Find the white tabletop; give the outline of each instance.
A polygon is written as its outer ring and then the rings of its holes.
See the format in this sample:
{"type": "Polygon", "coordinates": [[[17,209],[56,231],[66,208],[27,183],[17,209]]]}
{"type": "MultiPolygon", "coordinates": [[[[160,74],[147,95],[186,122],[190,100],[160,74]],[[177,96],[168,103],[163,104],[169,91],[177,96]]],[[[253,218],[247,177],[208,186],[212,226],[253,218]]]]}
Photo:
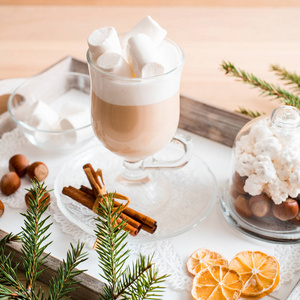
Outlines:
{"type": "MultiPolygon", "coordinates": [[[[263,242],[246,236],[235,229],[226,221],[222,214],[218,200],[211,214],[195,228],[170,240],[175,250],[181,259],[185,261],[194,250],[203,247],[219,252],[229,260],[238,252],[244,250],[260,250],[270,254],[273,253],[274,244],[263,242]]],[[[179,129],[180,133],[191,135],[194,143],[194,152],[205,161],[216,177],[219,186],[223,185],[229,176],[231,164],[231,148],[225,146],[179,129]]],[[[59,156],[48,153],[29,144],[25,147],[21,146],[19,152],[29,156],[29,158],[43,161],[49,165],[50,173],[47,183],[49,187],[52,187],[53,181],[62,163],[71,155],[65,154],[59,156]]],[[[50,245],[49,249],[52,255],[60,259],[64,258],[70,242],[74,243],[74,239],[70,235],[64,234],[59,224],[54,221],[52,228],[52,238],[54,242],[50,245]]],[[[20,208],[13,208],[6,204],[6,210],[4,214],[0,219],[0,228],[5,231],[17,233],[23,224],[23,218],[20,214],[20,208]]],[[[86,272],[95,277],[100,278],[98,274],[99,272],[97,258],[95,251],[89,249],[89,260],[80,266],[89,270],[86,272]]],[[[189,291],[177,290],[173,288],[168,288],[165,293],[163,299],[192,299],[189,291]]],[[[296,282],[296,278],[300,276],[296,276],[293,281],[283,285],[272,293],[273,296],[281,300],[285,299],[296,282]]],[[[5,168],[5,163],[2,162],[2,172],[5,168]]],[[[267,296],[266,299],[272,299],[267,296]]]]}
{"type": "MultiPolygon", "coordinates": [[[[167,242],[172,245],[172,249],[183,265],[192,252],[201,247],[207,248],[220,253],[230,261],[239,251],[246,250],[260,250],[270,254],[276,254],[277,245],[257,240],[245,235],[235,229],[223,218],[218,198],[216,204],[211,214],[203,221],[198,225],[189,231],[176,237],[170,238],[167,242]]],[[[43,161],[49,166],[49,175],[46,181],[48,188],[53,188],[55,178],[64,163],[73,156],[85,150],[86,149],[78,149],[72,153],[63,153],[59,155],[47,152],[32,145],[23,137],[19,131],[14,131],[18,134],[7,134],[10,136],[0,138],[0,176],[7,172],[8,160],[10,156],[17,153],[21,153],[27,155],[31,162],[36,161],[43,161]]],[[[178,132],[192,137],[194,146],[193,152],[205,162],[211,170],[215,176],[219,187],[223,186],[230,176],[231,162],[231,148],[225,146],[188,132],[179,129],[178,132]]],[[[294,278],[288,282],[279,283],[279,287],[269,296],[264,299],[277,299],[284,300],[292,289],[296,282],[300,276],[300,266],[298,262],[297,252],[300,256],[300,246],[295,246],[298,248],[290,248],[284,245],[285,249],[280,249],[283,253],[289,252],[294,252],[288,266],[281,265],[282,270],[286,272],[291,271],[289,278],[294,278]]],[[[10,200],[0,193],[1,198],[5,204],[6,209],[4,214],[0,219],[0,228],[8,232],[18,233],[23,225],[23,218],[19,212],[25,212],[26,208],[22,198],[15,207],[9,201],[10,200]]],[[[51,237],[53,242],[48,249],[54,257],[61,259],[65,258],[70,242],[76,242],[73,236],[64,233],[65,230],[52,217],[51,237]]],[[[168,285],[173,287],[167,289],[165,293],[163,299],[174,300],[184,299],[188,300],[193,299],[189,291],[183,288],[175,289],[174,284],[168,285]]],[[[89,248],[89,260],[80,266],[83,269],[88,269],[87,273],[99,279],[100,280],[97,256],[95,252],[89,248]]],[[[14,86],[20,84],[20,79],[14,79],[0,81],[0,95],[11,92],[14,86]]],[[[177,272],[186,272],[184,267],[177,272]]],[[[19,195],[17,190],[15,198],[19,195]]],[[[169,280],[173,280],[171,275],[169,280]]],[[[192,282],[191,276],[189,281],[192,282]]],[[[27,186],[29,182],[27,179],[27,186]]]]}

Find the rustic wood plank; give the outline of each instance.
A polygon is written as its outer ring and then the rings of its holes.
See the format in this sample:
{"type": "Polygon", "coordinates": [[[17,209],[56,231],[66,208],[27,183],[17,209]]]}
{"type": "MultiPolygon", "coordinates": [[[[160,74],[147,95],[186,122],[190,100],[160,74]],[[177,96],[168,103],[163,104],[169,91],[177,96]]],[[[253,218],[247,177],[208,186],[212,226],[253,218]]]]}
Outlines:
{"type": "Polygon", "coordinates": [[[238,132],[251,118],[238,113],[231,112],[205,103],[193,100],[187,97],[181,96],[180,118],[179,127],[186,130],[220,143],[231,147],[238,132]]]}
{"type": "MultiPolygon", "coordinates": [[[[88,299],[94,300],[99,299],[99,293],[103,288],[104,284],[100,281],[93,277],[84,273],[76,277],[81,282],[75,286],[78,288],[71,294],[71,299],[77,300],[88,299]]],[[[61,261],[51,255],[47,258],[47,262],[42,266],[46,269],[39,278],[39,282],[40,281],[48,286],[51,278],[55,275],[58,268],[61,262],[61,261]]],[[[7,245],[5,253],[7,254],[11,252],[14,256],[14,263],[19,265],[19,270],[24,271],[22,262],[21,243],[12,243],[7,245]]],[[[7,233],[0,229],[0,239],[2,239],[7,233]]]]}

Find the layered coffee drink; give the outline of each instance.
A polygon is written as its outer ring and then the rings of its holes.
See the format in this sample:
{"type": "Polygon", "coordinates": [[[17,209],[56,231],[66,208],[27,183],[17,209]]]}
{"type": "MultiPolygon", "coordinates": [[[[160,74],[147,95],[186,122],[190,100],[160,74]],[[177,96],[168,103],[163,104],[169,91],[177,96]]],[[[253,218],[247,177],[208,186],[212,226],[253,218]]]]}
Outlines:
{"type": "Polygon", "coordinates": [[[181,74],[184,58],[182,51],[179,46],[165,38],[167,32],[156,23],[151,17],[148,16],[142,20],[128,33],[119,38],[114,28],[110,27],[101,28],[91,33],[88,40],[89,48],[87,56],[91,80],[92,116],[92,125],[96,135],[106,148],[130,162],[136,162],[144,159],[160,150],[172,140],[178,125],[180,112],[179,91],[181,74]]]}
{"type": "Polygon", "coordinates": [[[178,92],[166,99],[153,104],[137,105],[120,105],[112,104],[101,99],[93,92],[92,95],[92,122],[95,133],[102,142],[106,148],[130,161],[141,160],[157,152],[170,142],[177,128],[179,119],[179,96],[178,92]]]}

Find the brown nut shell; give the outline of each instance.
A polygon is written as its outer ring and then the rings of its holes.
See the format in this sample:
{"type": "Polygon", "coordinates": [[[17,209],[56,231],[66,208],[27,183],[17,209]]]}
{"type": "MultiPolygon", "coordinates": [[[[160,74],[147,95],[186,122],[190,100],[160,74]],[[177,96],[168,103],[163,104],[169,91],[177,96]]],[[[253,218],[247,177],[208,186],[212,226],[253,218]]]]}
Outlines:
{"type": "Polygon", "coordinates": [[[5,210],[5,208],[4,204],[0,199],[0,218],[2,216],[5,210]]]}
{"type": "Polygon", "coordinates": [[[244,191],[245,182],[248,177],[246,176],[240,176],[238,172],[235,172],[233,175],[232,180],[232,184],[237,192],[240,194],[246,194],[245,189],[244,191]]]}
{"type": "Polygon", "coordinates": [[[27,169],[27,175],[28,175],[30,179],[34,180],[36,177],[38,181],[43,181],[48,175],[48,167],[42,162],[33,162],[27,169]]]}
{"type": "Polygon", "coordinates": [[[17,191],[21,184],[21,181],[19,176],[14,172],[8,172],[10,173],[6,173],[1,179],[0,186],[2,192],[6,195],[10,195],[17,191]]]}
{"type": "Polygon", "coordinates": [[[286,221],[291,220],[297,217],[299,210],[299,205],[297,201],[293,199],[289,198],[287,198],[286,201],[281,203],[282,204],[276,205],[275,202],[272,206],[272,209],[273,215],[277,218],[282,221],[286,221]]]}
{"type": "Polygon", "coordinates": [[[247,196],[245,195],[239,195],[235,200],[235,208],[238,214],[241,216],[245,218],[248,218],[252,216],[252,213],[249,206],[249,200],[247,196]]]}
{"type": "MultiPolygon", "coordinates": [[[[50,202],[50,195],[47,191],[47,193],[45,193],[41,199],[40,198],[39,203],[44,200],[48,197],[48,198],[45,203],[45,206],[49,204],[50,202]]],[[[27,192],[25,195],[25,202],[28,209],[29,207],[30,195],[32,198],[32,196],[31,192],[27,192]]]]}
{"type": "Polygon", "coordinates": [[[25,155],[19,154],[15,154],[17,155],[12,156],[9,161],[9,170],[17,173],[19,177],[23,177],[26,174],[27,168],[29,165],[29,160],[25,155]]]}
{"type": "Polygon", "coordinates": [[[272,205],[272,201],[268,196],[264,194],[259,194],[261,195],[253,196],[251,197],[249,201],[249,206],[251,211],[253,215],[260,218],[264,217],[268,215],[271,209],[272,205]]]}

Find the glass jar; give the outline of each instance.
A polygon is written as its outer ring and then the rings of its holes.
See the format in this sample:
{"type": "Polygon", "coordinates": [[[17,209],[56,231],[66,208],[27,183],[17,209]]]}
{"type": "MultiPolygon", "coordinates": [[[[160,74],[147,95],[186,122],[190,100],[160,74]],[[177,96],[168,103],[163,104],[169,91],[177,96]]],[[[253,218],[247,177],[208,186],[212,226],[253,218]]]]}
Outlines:
{"type": "Polygon", "coordinates": [[[270,117],[261,117],[253,119],[244,126],[237,135],[233,148],[232,167],[229,182],[221,200],[221,205],[225,218],[241,231],[252,236],[275,242],[288,242],[293,243],[300,242],[300,214],[299,210],[300,200],[300,112],[297,108],[290,106],[283,106],[274,110],[270,117]]]}

